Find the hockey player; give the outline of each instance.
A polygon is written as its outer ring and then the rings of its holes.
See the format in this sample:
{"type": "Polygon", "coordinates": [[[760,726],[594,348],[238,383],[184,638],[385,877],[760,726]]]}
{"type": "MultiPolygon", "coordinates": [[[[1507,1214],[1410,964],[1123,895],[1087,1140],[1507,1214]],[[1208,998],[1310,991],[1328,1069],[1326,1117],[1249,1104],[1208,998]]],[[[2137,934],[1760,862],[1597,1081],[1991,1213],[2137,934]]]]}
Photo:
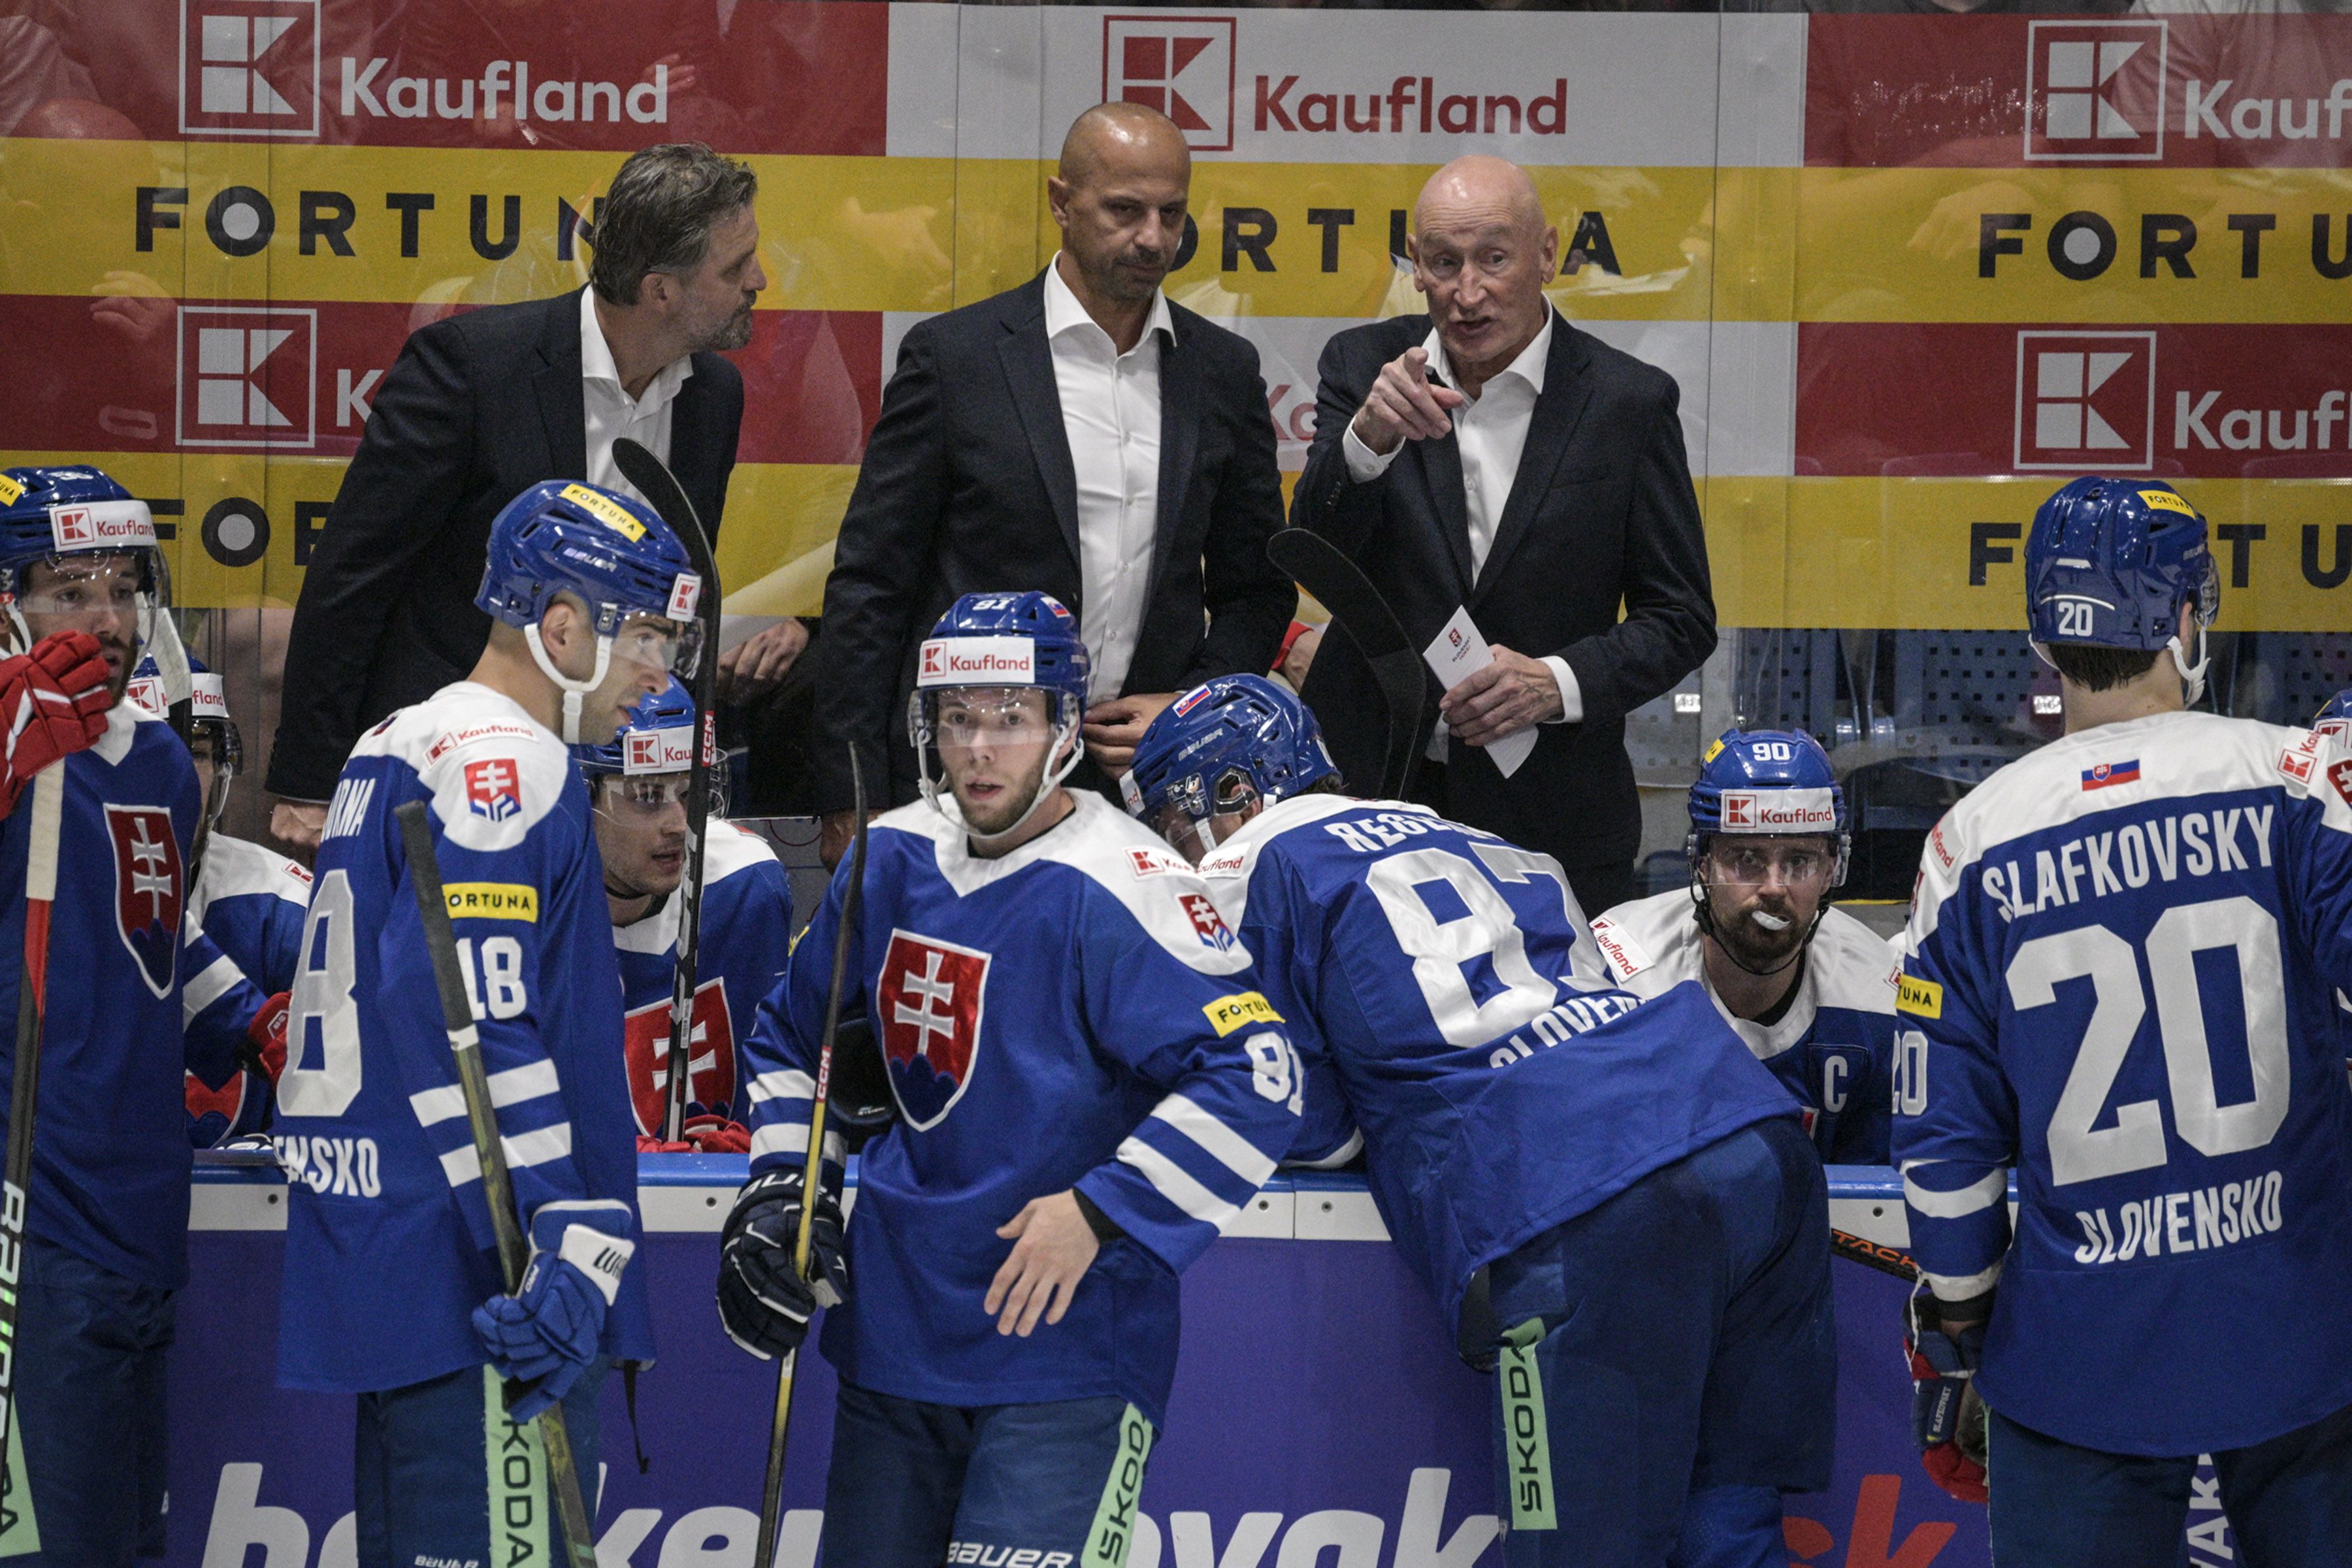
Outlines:
{"type": "Polygon", "coordinates": [[[625,1268],[635,1245],[635,1152],[622,1050],[622,997],[585,786],[566,745],[609,742],[629,707],[691,666],[698,584],[677,541],[650,510],[583,483],[546,480],[521,492],[493,521],[479,605],[492,618],[487,646],[469,678],[385,719],[355,747],[327,812],[296,985],[289,1058],[279,1086],[278,1146],[290,1181],[278,1372],[284,1386],[358,1394],[355,1487],[360,1561],[388,1563],[545,1561],[553,1531],[533,1416],[561,1398],[580,1473],[593,1489],[597,1473],[596,1389],[611,1359],[650,1360],[651,1336],[642,1278],[625,1268]],[[425,800],[530,1262],[520,1294],[503,1293],[492,1230],[394,807],[425,800]],[[536,1381],[509,1408],[501,1403],[500,1377],[536,1381]]]}
{"type": "Polygon", "coordinates": [[[1940,1445],[1966,1381],[1990,1407],[1992,1550],[2003,1568],[2174,1562],[2199,1454],[2210,1453],[2243,1562],[2257,1568],[2352,1562],[2352,1104],[2334,1030],[2331,989],[2352,983],[2352,759],[2313,732],[2182,710],[2199,696],[2220,588],[2201,515],[2154,480],[2082,478],[2060,489],[2036,513],[2025,543],[2029,635],[2061,676],[2066,735],[1988,778],[1930,833],[1908,936],[1895,1068],[1894,1151],[1904,1173],[1912,1249],[1934,1294],[1918,1301],[1914,1363],[1926,1439],[1940,1445]],[[2019,1206],[2013,1234],[2006,1185],[2014,1170],[2019,1206]]]}
{"type": "Polygon", "coordinates": [[[1220,910],[1255,955],[1265,994],[1311,1065],[1310,1096],[1335,1080],[1363,1134],[1371,1191],[1396,1242],[1435,1296],[1465,1358],[1498,1366],[1496,1449],[1506,1563],[1608,1568],[1786,1563],[1779,1492],[1828,1484],[1834,1376],[1824,1178],[1789,1097],[1694,984],[1675,984],[1647,1003],[1610,982],[1558,863],[1411,805],[1346,797],[1308,711],[1266,679],[1234,675],[1188,692],[1155,721],[1137,752],[1129,805],[1201,867],[1220,910]]]}
{"type": "MultiPolygon", "coordinates": [[[[240,1053],[250,1064],[215,1089],[190,1071],[185,1088],[190,1142],[201,1149],[264,1131],[270,1123],[271,1068],[283,1068],[283,1017],[295,973],[310,881],[308,869],[254,843],[224,836],[217,827],[242,757],[241,736],[230,714],[222,679],[191,656],[192,689],[189,742],[208,832],[194,874],[186,917],[228,962],[194,972],[186,985],[192,1003],[209,994],[263,998],[261,1021],[234,1020],[253,1048],[240,1053]],[[236,987],[238,977],[251,984],[253,993],[236,987]]],[[[130,699],[157,719],[166,717],[168,701],[152,656],[142,659],[130,686],[130,699]]],[[[229,1020],[192,1017],[189,1027],[226,1026],[229,1020]]],[[[215,999],[210,1011],[234,1014],[215,999]]]]}
{"type": "Polygon", "coordinates": [[[1733,730],[1711,744],[1688,797],[1690,886],[1618,906],[1591,922],[1593,936],[1618,984],[1649,998],[1685,981],[1699,981],[1724,1017],[1803,1106],[1814,1145],[1825,1162],[1884,1163],[1888,1157],[1890,1075],[1898,963],[1887,942],[1852,916],[1831,907],[1830,893],[1843,881],[1849,845],[1845,802],[1826,754],[1812,738],[1801,732],[1733,730]]]}
{"type": "Polygon", "coordinates": [[[751,1146],[738,1070],[738,1019],[745,1031],[783,969],[791,941],[793,910],[789,882],[774,854],[761,839],[720,819],[724,800],[715,800],[707,832],[688,1116],[679,1143],[663,1142],[669,1090],[667,1058],[680,919],[676,894],[683,871],[687,827],[686,788],[698,725],[690,695],[674,679],[666,690],[637,703],[611,744],[572,749],[588,784],[625,994],[626,1060],[640,1151],[749,1153],[751,1146]]]}
{"type": "MultiPolygon", "coordinates": [[[[877,818],[852,941],[848,1004],[869,1003],[899,1119],[866,1146],[845,1255],[833,1194],[819,1199],[820,1277],[848,1299],[829,1313],[822,1348],[840,1376],[823,1549],[824,1568],[933,1568],[941,1563],[1123,1565],[1146,1457],[1163,1418],[1178,1346],[1178,1276],[1271,1174],[1296,1131],[1299,1083],[1283,1026],[1249,983],[1249,960],[1188,868],[1103,800],[1062,787],[1078,755],[1089,663],[1072,616],[1048,595],[965,595],[923,643],[910,726],[927,798],[877,818]]],[[[725,1226],[719,1300],[730,1335],[761,1357],[797,1346],[814,1302],[792,1267],[813,1082],[849,860],[844,863],[751,1037],[753,1176],[725,1226]]]]}
{"type": "Polygon", "coordinates": [[[14,1361],[22,1461],[42,1550],[15,1562],[118,1566],[164,1550],[165,1370],[176,1289],[185,1281],[191,1158],[180,1092],[184,1065],[218,1083],[235,1068],[226,1046],[192,1060],[183,1031],[183,985],[195,969],[181,941],[185,865],[200,807],[187,753],[167,728],[122,700],[143,643],[168,609],[168,579],[147,506],[94,468],[13,468],[0,474],[0,601],[10,653],[0,660],[0,1007],[16,1018],[24,945],[31,777],[62,755],[66,786],[51,929],[32,1181],[14,1361]]]}

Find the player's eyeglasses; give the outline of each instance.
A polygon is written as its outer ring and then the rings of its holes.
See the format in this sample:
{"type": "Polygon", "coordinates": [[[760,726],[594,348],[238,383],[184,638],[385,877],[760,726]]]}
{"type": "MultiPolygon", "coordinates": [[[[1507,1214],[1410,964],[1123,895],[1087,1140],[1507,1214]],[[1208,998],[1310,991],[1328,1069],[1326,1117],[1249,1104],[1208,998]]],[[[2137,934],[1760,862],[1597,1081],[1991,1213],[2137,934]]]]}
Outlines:
{"type": "Polygon", "coordinates": [[[1815,847],[1774,846],[1759,844],[1718,845],[1709,854],[1721,879],[1737,885],[1754,886],[1767,882],[1777,869],[1780,881],[1793,887],[1803,887],[1826,879],[1833,865],[1833,858],[1815,847]]]}

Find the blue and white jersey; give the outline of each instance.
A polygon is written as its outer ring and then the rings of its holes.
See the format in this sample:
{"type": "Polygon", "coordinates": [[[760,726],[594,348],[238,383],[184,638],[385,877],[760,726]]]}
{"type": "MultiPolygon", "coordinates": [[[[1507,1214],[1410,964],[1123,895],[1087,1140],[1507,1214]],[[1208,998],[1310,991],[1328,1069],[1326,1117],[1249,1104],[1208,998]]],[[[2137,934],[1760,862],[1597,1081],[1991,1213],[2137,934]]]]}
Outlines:
{"type": "MultiPolygon", "coordinates": [[[[688,1115],[713,1114],[742,1121],[746,1115],[739,1069],[739,1032],[745,1031],[782,973],[791,943],[793,910],[789,879],[765,841],[722,820],[708,823],[696,1000],[694,1005],[688,1115]]],[[[645,919],[614,930],[626,1006],[625,1049],[635,1125],[639,1133],[658,1134],[667,1123],[671,1000],[675,981],[680,904],[673,895],[645,919]]]]}
{"type": "MultiPolygon", "coordinates": [[[[1118,1395],[1162,1424],[1178,1345],[1178,1277],[1271,1175],[1297,1131],[1299,1086],[1290,1043],[1251,979],[1249,958],[1184,862],[1103,799],[1080,793],[1067,819],[997,859],[971,856],[963,830],[919,802],[876,819],[844,1006],[868,1008],[900,1116],[866,1148],[846,1239],[853,1280],[849,1302],[827,1313],[822,1349],[846,1382],[899,1397],[964,1406],[1118,1395]],[[1024,1339],[999,1334],[982,1300],[1013,1244],[995,1233],[1031,1200],[1074,1187],[1126,1233],[1102,1247],[1062,1321],[1024,1339]]],[[[755,1172],[802,1161],[847,859],[749,1038],[755,1172]]]]}
{"type": "Polygon", "coordinates": [[[1807,948],[1796,984],[1780,1017],[1769,1025],[1735,1017],[1715,994],[1706,976],[1703,940],[1689,890],[1677,889],[1619,905],[1591,921],[1592,934],[1616,984],[1647,999],[1690,980],[1705,988],[1724,1019],[1805,1108],[1808,1131],[1824,1162],[1885,1164],[1889,1157],[1891,1071],[1900,960],[1888,942],[1851,915],[1833,908],[1824,911],[1807,948]]]}
{"type": "MultiPolygon", "coordinates": [[[[242,999],[257,1005],[270,996],[291,990],[312,878],[303,866],[253,843],[215,834],[209,837],[187,917],[228,961],[231,973],[250,982],[257,994],[240,993],[242,999]]],[[[216,1089],[191,1071],[185,1088],[190,1139],[195,1147],[210,1147],[265,1129],[270,1096],[266,1081],[240,1069],[216,1089]]],[[[241,1043],[253,1013],[248,1006],[242,1016],[224,1016],[217,1026],[229,1027],[241,1043]]],[[[202,971],[187,984],[192,1001],[202,984],[202,971]]]]}
{"type": "MultiPolygon", "coordinates": [[[[223,1046],[208,1056],[184,1037],[184,989],[194,963],[183,950],[186,861],[200,805],[189,754],[170,729],[126,700],[110,710],[107,731],[92,747],[66,759],[58,875],[51,919],[28,1231],[89,1261],[142,1285],[171,1289],[184,1283],[192,1155],[183,1110],[184,1069],[192,1066],[217,1082],[234,1067],[223,1046]]],[[[15,1020],[23,967],[28,828],[33,795],[28,790],[0,826],[0,1006],[15,1020]]],[[[0,1096],[13,1080],[14,1022],[0,1041],[0,1096]]]]}
{"type": "MultiPolygon", "coordinates": [[[[283,1386],[343,1392],[396,1388],[484,1362],[468,1314],[502,1287],[494,1238],[394,807],[425,800],[521,1225],[547,1207],[618,1211],[635,1219],[636,1157],[621,1047],[622,994],[586,788],[562,742],[507,697],[463,681],[386,719],[356,745],[328,810],[296,980],[275,1142],[290,1187],[278,1367],[283,1386]]],[[[627,1270],[604,1326],[604,1354],[650,1360],[652,1344],[641,1270],[627,1270]]]]}
{"type": "Polygon", "coordinates": [[[1413,805],[1307,794],[1270,806],[1202,863],[1214,900],[1255,955],[1264,991],[1308,1063],[1310,1099],[1336,1083],[1363,1134],[1370,1187],[1391,1232],[1453,1323],[1474,1270],[1608,1199],[1643,1176],[1754,1123],[1799,1110],[1695,985],[1675,986],[1651,1003],[1612,984],[1558,863],[1413,805]]]}
{"type": "Polygon", "coordinates": [[[2194,713],[2172,713],[2082,731],[2007,766],[1958,803],[1927,839],[1899,1005],[1894,1150],[1905,1175],[1912,1251],[1941,1298],[1962,1300],[1999,1284],[1979,1375],[1987,1403],[2026,1426],[2083,1447],[2144,1455],[2191,1454],[2258,1444],[2351,1404],[2352,1400],[2352,1110],[2333,995],[2352,975],[2352,761],[2306,731],[2194,713]],[[2004,1185],[2013,1166],[2020,1197],[2014,1236],[2004,1185]]]}

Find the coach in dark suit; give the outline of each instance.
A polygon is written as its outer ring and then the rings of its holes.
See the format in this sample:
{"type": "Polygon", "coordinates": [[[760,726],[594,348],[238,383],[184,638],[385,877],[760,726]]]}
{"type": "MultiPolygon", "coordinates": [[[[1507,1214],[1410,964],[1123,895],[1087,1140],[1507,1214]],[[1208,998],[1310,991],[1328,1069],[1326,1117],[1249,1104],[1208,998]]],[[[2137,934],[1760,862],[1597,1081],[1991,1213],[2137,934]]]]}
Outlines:
{"type": "Polygon", "coordinates": [[[1095,667],[1084,733],[1089,754],[1076,781],[1097,784],[1124,770],[1145,725],[1178,693],[1213,675],[1269,668],[1296,603],[1294,587],[1265,553],[1283,518],[1275,438],[1255,349],[1244,339],[1167,301],[1160,288],[1183,232],[1191,162],[1180,132],[1162,116],[1139,105],[1112,102],[1089,110],[1072,126],[1049,192],[1064,246],[1046,271],[1024,286],[919,324],[908,333],[838,538],[819,647],[826,857],[835,859],[852,825],[845,744],[857,747],[873,806],[914,799],[918,776],[905,726],[920,642],[947,606],[966,592],[1045,590],[1074,612],[1095,667]]]}
{"type": "MultiPolygon", "coordinates": [[[[546,478],[580,479],[632,493],[611,458],[615,438],[630,436],[664,458],[715,536],[735,458],[744,394],[739,371],[718,353],[749,342],[753,300],[768,282],[759,262],[752,172],[697,144],[669,144],[634,153],[615,176],[595,227],[591,288],[570,295],[465,312],[412,333],[374,398],[364,433],[310,557],[289,640],[281,711],[266,784],[278,797],[271,830],[294,845],[315,845],[325,805],[352,743],[375,721],[465,676],[486,645],[488,618],[475,607],[491,520],[521,489],[546,478]]],[[[806,634],[791,620],[729,655],[740,698],[781,674],[806,634]]]]}
{"type": "MultiPolygon", "coordinates": [[[[1667,691],[1714,648],[1715,626],[1704,539],[1677,417],[1677,388],[1671,377],[1574,329],[1554,312],[1541,291],[1555,273],[1558,239],[1525,173],[1499,159],[1471,156],[1445,166],[1425,186],[1415,213],[1414,274],[1432,311],[1341,331],[1322,355],[1316,438],[1293,501],[1293,521],[1329,538],[1355,559],[1388,600],[1416,647],[1425,646],[1464,605],[1495,650],[1495,662],[1443,694],[1435,760],[1422,762],[1420,795],[1448,816],[1559,858],[1586,911],[1598,914],[1628,896],[1642,821],[1622,728],[1628,710],[1667,691]],[[1507,779],[1486,748],[1533,726],[1533,753],[1507,779]]],[[[1358,650],[1343,637],[1324,639],[1304,689],[1345,777],[1368,790],[1380,775],[1388,715],[1358,650]]]]}

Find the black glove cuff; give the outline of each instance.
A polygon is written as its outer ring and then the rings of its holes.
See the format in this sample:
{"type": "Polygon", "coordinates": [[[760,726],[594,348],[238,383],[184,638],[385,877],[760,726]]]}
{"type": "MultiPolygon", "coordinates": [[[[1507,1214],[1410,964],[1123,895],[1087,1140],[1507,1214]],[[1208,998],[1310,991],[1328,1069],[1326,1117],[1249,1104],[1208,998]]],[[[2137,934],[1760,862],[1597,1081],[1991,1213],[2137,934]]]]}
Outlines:
{"type": "Polygon", "coordinates": [[[1111,1242],[1125,1237],[1126,1232],[1107,1215],[1081,1190],[1072,1188],[1072,1194],[1099,1245],[1108,1245],[1111,1242]]]}

